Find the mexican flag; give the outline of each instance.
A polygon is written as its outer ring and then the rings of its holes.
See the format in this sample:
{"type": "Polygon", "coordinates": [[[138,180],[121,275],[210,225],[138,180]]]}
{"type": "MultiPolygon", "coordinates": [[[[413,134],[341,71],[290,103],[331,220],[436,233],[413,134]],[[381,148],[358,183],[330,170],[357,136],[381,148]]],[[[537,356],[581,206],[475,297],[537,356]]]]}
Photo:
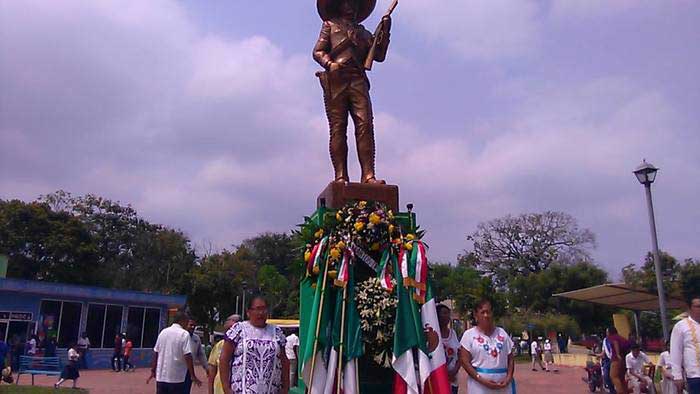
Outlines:
{"type": "Polygon", "coordinates": [[[402,267],[404,272],[400,271],[398,261],[394,257],[394,268],[398,301],[393,350],[392,365],[395,371],[394,388],[394,394],[451,394],[444,349],[440,340],[435,350],[429,354],[424,329],[433,329],[439,336],[439,326],[436,309],[436,304],[425,272],[420,269],[421,259],[425,257],[425,250],[422,243],[416,242],[407,261],[409,267],[402,267]],[[404,286],[403,276],[407,274],[415,278],[411,281],[413,286],[420,286],[420,281],[416,281],[416,263],[419,263],[418,278],[423,277],[426,302],[421,306],[412,295],[412,291],[408,285],[404,286]],[[418,370],[414,367],[417,360],[418,370]]]}
{"type": "Polygon", "coordinates": [[[352,262],[347,250],[341,263],[347,266],[347,282],[342,285],[333,286],[332,278],[327,278],[325,291],[323,287],[323,275],[319,276],[314,295],[302,358],[302,374],[305,385],[310,388],[309,393],[316,394],[329,394],[336,393],[340,368],[341,389],[344,394],[356,394],[360,392],[357,381],[357,359],[363,355],[362,339],[359,313],[355,301],[355,282],[352,262]],[[318,340],[313,370],[313,382],[311,367],[314,350],[314,340],[318,340]],[[319,336],[315,336],[318,320],[319,336]]]}

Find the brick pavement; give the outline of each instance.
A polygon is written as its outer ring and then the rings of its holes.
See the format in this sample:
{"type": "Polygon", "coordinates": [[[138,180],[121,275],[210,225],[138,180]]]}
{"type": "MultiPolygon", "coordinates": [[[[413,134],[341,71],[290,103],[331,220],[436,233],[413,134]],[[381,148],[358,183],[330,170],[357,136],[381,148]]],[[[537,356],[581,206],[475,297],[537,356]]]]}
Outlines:
{"type": "MultiPolygon", "coordinates": [[[[580,379],[586,374],[582,367],[561,367],[559,373],[534,372],[530,371],[529,364],[517,364],[516,369],[517,393],[522,394],[581,394],[588,393],[587,387],[580,379]]],[[[117,373],[105,370],[95,371],[81,371],[81,377],[78,382],[79,387],[90,389],[90,394],[155,394],[155,383],[145,384],[148,373],[147,369],[142,368],[130,373],[117,373]]],[[[36,384],[44,386],[50,386],[55,382],[54,378],[43,376],[36,376],[36,384]]],[[[199,388],[193,387],[192,394],[206,394],[207,390],[203,386],[199,388]]],[[[30,377],[25,375],[21,378],[24,385],[32,381],[30,377]]],[[[462,370],[460,377],[460,382],[466,382],[466,376],[462,370]]],[[[460,387],[460,394],[468,394],[464,387],[460,387]]],[[[202,369],[198,367],[197,372],[201,380],[202,369]]],[[[70,387],[70,380],[62,387],[70,387]]]]}

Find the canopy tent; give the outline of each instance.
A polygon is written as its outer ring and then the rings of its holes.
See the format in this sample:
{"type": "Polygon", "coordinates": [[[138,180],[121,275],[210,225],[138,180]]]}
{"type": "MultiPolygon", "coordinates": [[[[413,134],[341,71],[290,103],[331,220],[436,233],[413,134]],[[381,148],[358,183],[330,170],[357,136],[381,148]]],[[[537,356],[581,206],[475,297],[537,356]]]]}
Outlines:
{"type": "MultiPolygon", "coordinates": [[[[566,298],[605,305],[637,311],[650,311],[659,309],[658,295],[643,289],[638,289],[624,283],[617,283],[613,284],[605,284],[562,293],[555,294],[552,296],[566,298]]],[[[681,297],[670,295],[667,299],[667,308],[674,309],[682,309],[687,306],[681,297]]]]}
{"type": "MultiPolygon", "coordinates": [[[[553,296],[610,306],[634,311],[636,333],[639,338],[639,313],[643,311],[655,311],[660,309],[659,305],[658,294],[650,292],[646,290],[633,287],[624,283],[614,283],[595,286],[572,291],[555,294],[553,296]]],[[[684,300],[679,296],[671,294],[666,299],[667,308],[672,309],[682,309],[686,307],[684,300]]]]}

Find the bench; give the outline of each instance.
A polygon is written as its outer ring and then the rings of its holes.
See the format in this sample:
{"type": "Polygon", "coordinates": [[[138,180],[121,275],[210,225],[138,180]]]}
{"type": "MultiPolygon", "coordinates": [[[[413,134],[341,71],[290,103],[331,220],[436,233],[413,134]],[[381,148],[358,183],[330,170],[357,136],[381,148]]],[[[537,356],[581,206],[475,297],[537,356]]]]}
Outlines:
{"type": "Polygon", "coordinates": [[[34,375],[51,375],[60,376],[62,368],[59,357],[44,357],[20,356],[18,374],[16,384],[19,384],[19,379],[22,374],[32,374],[32,385],[34,385],[34,375]]]}

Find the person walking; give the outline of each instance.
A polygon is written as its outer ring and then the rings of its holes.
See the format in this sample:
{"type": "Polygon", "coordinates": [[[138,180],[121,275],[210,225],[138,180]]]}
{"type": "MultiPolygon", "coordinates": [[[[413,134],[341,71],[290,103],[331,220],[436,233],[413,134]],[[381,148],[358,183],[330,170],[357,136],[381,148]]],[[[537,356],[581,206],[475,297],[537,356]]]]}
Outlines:
{"type": "Polygon", "coordinates": [[[610,376],[615,389],[616,393],[621,394],[629,394],[628,387],[626,381],[626,371],[625,356],[628,352],[629,348],[629,343],[626,339],[619,335],[617,330],[614,326],[607,329],[607,337],[609,344],[610,342],[611,353],[610,376]]]}
{"type": "Polygon", "coordinates": [[[670,352],[669,350],[670,342],[666,341],[665,351],[661,353],[659,357],[659,361],[657,367],[660,372],[661,378],[661,394],[676,394],[677,391],[673,382],[672,368],[670,352]]]}
{"type": "Polygon", "coordinates": [[[648,365],[652,365],[651,361],[645,353],[641,351],[640,347],[637,343],[631,344],[631,351],[626,357],[626,365],[628,376],[628,381],[634,394],[640,394],[644,391],[650,394],[656,394],[655,386],[652,379],[644,373],[644,367],[648,365]]]}
{"type": "Polygon", "coordinates": [[[460,369],[459,354],[460,343],[454,330],[450,327],[451,319],[451,312],[450,308],[442,304],[436,306],[438,316],[438,320],[440,327],[440,335],[445,352],[446,362],[451,389],[452,394],[458,394],[458,386],[457,375],[460,369]]]}
{"type": "Polygon", "coordinates": [[[112,360],[112,370],[115,372],[120,372],[122,368],[122,350],[123,352],[121,334],[117,333],[114,339],[114,344],[112,360]]]}
{"type": "Polygon", "coordinates": [[[297,372],[298,366],[297,361],[298,357],[298,348],[300,343],[299,338],[296,334],[295,330],[291,330],[290,334],[286,337],[286,341],[285,350],[287,358],[290,363],[290,387],[296,386],[297,380],[297,372]]]}
{"type": "MultiPolygon", "coordinates": [[[[224,391],[221,382],[219,366],[219,360],[224,341],[223,339],[220,339],[211,350],[208,361],[208,394],[224,394],[224,391]]],[[[241,319],[240,315],[234,314],[229,316],[223,325],[224,333],[228,331],[234,324],[238,323],[241,319]]]]}
{"type": "Polygon", "coordinates": [[[554,366],[553,367],[552,371],[559,372],[555,365],[554,361],[553,352],[553,347],[550,339],[546,339],[543,347],[544,351],[544,359],[546,371],[550,373],[550,366],[554,366]]]}
{"type": "Polygon", "coordinates": [[[234,325],[226,334],[219,362],[222,385],[225,394],[251,394],[264,393],[287,394],[289,390],[289,361],[285,353],[286,338],[279,327],[267,323],[268,311],[268,303],[262,295],[257,295],[248,300],[247,311],[248,320],[234,325]]]}
{"type": "Polygon", "coordinates": [[[68,363],[64,366],[62,371],[60,375],[60,379],[54,384],[54,388],[57,389],[67,380],[73,380],[72,388],[75,389],[77,388],[77,381],[80,376],[78,368],[79,353],[78,353],[76,344],[72,343],[69,347],[68,354],[68,363]]]}
{"type": "Polygon", "coordinates": [[[531,367],[532,371],[537,371],[534,364],[538,363],[542,371],[546,370],[545,365],[544,367],[541,356],[542,354],[542,350],[540,344],[537,339],[533,339],[530,345],[531,367]]]}
{"type": "Polygon", "coordinates": [[[603,339],[601,347],[602,347],[601,352],[597,355],[601,360],[601,370],[603,379],[604,387],[608,390],[610,394],[616,394],[615,390],[614,385],[611,379],[610,370],[612,354],[611,346],[607,336],[608,334],[606,330],[606,335],[603,339]]]}
{"type": "MultiPolygon", "coordinates": [[[[190,319],[187,324],[187,330],[190,336],[192,349],[191,350],[192,357],[195,365],[200,365],[203,369],[205,374],[208,378],[208,363],[204,347],[199,336],[194,332],[196,327],[196,320],[190,319]]],[[[185,381],[185,393],[189,394],[191,391],[192,381],[188,372],[185,381]]]]}
{"type": "Polygon", "coordinates": [[[469,376],[467,384],[469,389],[469,394],[512,394],[516,393],[514,377],[514,360],[513,351],[514,345],[508,334],[503,328],[494,325],[491,301],[485,299],[478,302],[474,310],[477,326],[470,329],[464,333],[460,342],[459,357],[460,363],[469,376]]]}
{"type": "Polygon", "coordinates": [[[687,300],[688,308],[688,317],[676,323],[672,331],[670,345],[670,349],[673,379],[679,393],[685,385],[688,394],[700,394],[700,293],[696,293],[688,296],[687,300]],[[684,376],[687,382],[687,387],[684,381],[684,376]]]}
{"type": "Polygon", "coordinates": [[[77,341],[77,350],[80,356],[79,359],[79,364],[81,369],[88,369],[87,359],[87,355],[90,347],[90,341],[87,335],[87,332],[83,332],[81,336],[77,341]]]}
{"type": "Polygon", "coordinates": [[[174,323],[169,327],[162,330],[158,336],[154,349],[153,358],[151,364],[151,373],[146,382],[148,384],[154,377],[156,381],[156,394],[185,394],[185,379],[188,371],[192,380],[197,386],[201,386],[201,382],[197,377],[194,370],[193,359],[191,354],[192,348],[190,334],[183,327],[187,327],[190,317],[186,311],[180,309],[175,316],[174,323]]]}
{"type": "Polygon", "coordinates": [[[130,357],[132,352],[133,344],[130,338],[125,334],[124,337],[123,360],[123,372],[127,372],[130,370],[134,370],[134,366],[130,361],[130,357]]]}

